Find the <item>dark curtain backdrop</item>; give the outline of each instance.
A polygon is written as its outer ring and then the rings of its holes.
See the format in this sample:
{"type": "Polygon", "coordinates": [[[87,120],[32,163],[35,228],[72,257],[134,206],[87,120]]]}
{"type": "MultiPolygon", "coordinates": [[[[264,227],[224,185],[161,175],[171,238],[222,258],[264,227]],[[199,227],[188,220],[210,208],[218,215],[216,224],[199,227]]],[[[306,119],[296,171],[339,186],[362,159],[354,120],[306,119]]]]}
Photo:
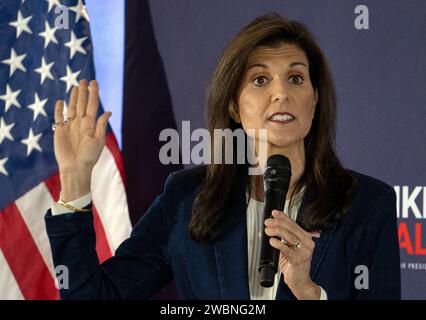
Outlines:
{"type": "MultiPolygon", "coordinates": [[[[131,219],[133,226],[148,208],[156,197],[162,193],[165,180],[170,172],[181,169],[181,165],[163,165],[159,160],[159,151],[162,145],[158,139],[162,129],[169,128],[176,128],[171,99],[162,60],[157,48],[156,40],[154,36],[148,0],[127,0],[125,10],[125,62],[122,137],[122,148],[126,177],[126,189],[131,219]]],[[[173,282],[154,298],[169,299],[178,298],[173,282]]]]}

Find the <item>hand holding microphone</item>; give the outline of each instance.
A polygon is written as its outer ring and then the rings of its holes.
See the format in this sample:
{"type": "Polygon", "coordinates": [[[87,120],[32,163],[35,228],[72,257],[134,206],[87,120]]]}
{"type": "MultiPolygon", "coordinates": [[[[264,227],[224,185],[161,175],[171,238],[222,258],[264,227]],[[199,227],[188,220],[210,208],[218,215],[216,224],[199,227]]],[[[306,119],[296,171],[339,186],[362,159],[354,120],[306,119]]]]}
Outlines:
{"type": "Polygon", "coordinates": [[[279,270],[283,273],[285,282],[289,287],[298,299],[319,299],[320,295],[320,288],[310,279],[310,269],[313,251],[315,244],[312,239],[313,236],[318,237],[318,233],[311,233],[307,232],[289,218],[283,211],[287,192],[289,187],[291,176],[291,167],[288,158],[282,155],[274,155],[269,157],[266,163],[264,175],[264,187],[265,191],[264,210],[265,231],[262,235],[261,255],[258,270],[261,274],[261,285],[265,287],[269,287],[273,286],[276,272],[279,270]]]}

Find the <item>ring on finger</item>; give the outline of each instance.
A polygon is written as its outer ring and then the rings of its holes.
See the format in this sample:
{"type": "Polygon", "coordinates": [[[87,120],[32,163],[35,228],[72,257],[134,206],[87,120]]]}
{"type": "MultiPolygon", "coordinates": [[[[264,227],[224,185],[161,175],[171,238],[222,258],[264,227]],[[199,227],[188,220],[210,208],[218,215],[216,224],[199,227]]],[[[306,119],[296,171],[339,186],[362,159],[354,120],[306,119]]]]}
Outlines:
{"type": "Polygon", "coordinates": [[[302,248],[302,244],[301,244],[300,240],[297,240],[295,243],[290,246],[290,248],[296,250],[294,249],[298,249],[302,248]]]}
{"type": "Polygon", "coordinates": [[[62,126],[68,122],[68,120],[64,120],[66,121],[57,122],[53,124],[52,125],[52,131],[55,131],[58,126],[62,126]]]}
{"type": "Polygon", "coordinates": [[[56,122],[53,124],[52,125],[52,131],[55,131],[58,126],[62,126],[69,122],[72,122],[70,121],[74,120],[75,116],[73,117],[72,117],[60,122],[56,122]]]}

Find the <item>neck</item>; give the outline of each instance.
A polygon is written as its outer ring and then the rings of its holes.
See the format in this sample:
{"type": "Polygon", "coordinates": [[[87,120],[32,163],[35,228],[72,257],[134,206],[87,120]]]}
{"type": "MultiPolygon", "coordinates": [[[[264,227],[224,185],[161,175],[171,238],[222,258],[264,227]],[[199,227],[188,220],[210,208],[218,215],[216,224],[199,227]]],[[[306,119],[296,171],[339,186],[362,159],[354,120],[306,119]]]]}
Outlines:
{"type": "MultiPolygon", "coordinates": [[[[303,174],[305,169],[305,159],[304,144],[302,139],[301,143],[285,148],[280,148],[268,144],[267,152],[267,156],[275,154],[281,154],[285,156],[289,159],[291,165],[291,169],[292,173],[289,188],[286,196],[286,200],[290,198],[292,194],[296,184],[300,178],[303,174]]],[[[256,200],[263,201],[264,197],[263,180],[263,175],[250,175],[249,178],[250,188],[251,192],[250,196],[256,200]]],[[[266,163],[266,159],[258,159],[264,169],[264,164],[266,163]]]]}

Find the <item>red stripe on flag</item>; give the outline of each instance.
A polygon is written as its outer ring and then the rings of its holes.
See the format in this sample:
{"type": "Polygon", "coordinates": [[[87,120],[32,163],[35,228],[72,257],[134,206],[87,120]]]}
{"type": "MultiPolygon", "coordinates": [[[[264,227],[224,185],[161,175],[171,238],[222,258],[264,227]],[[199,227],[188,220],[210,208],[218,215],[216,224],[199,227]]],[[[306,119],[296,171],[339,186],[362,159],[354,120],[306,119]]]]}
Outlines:
{"type": "Polygon", "coordinates": [[[59,292],[56,288],[52,277],[18,209],[14,203],[0,213],[0,246],[21,291],[25,299],[35,299],[39,300],[54,299],[59,299],[59,292]]]}
{"type": "MultiPolygon", "coordinates": [[[[92,203],[93,212],[94,220],[94,228],[96,235],[96,249],[100,263],[101,263],[107,259],[112,256],[112,254],[107,238],[104,228],[101,221],[97,210],[94,204],[92,203]]],[[[57,201],[59,197],[60,191],[60,182],[59,173],[57,173],[45,180],[45,184],[55,201],[57,201]]]]}
{"type": "Polygon", "coordinates": [[[93,203],[92,210],[93,208],[94,222],[94,227],[96,235],[96,249],[99,261],[101,263],[112,256],[112,253],[110,247],[108,243],[106,234],[95,205],[93,203]]]}
{"type": "Polygon", "coordinates": [[[123,182],[124,187],[125,185],[125,175],[124,168],[121,151],[120,150],[115,136],[112,131],[110,133],[106,135],[105,142],[105,144],[108,148],[112,154],[119,172],[120,172],[121,177],[123,182]]]}
{"type": "Polygon", "coordinates": [[[60,190],[60,182],[59,173],[57,172],[44,181],[45,184],[51,195],[54,200],[55,201],[59,200],[60,190]]]}

